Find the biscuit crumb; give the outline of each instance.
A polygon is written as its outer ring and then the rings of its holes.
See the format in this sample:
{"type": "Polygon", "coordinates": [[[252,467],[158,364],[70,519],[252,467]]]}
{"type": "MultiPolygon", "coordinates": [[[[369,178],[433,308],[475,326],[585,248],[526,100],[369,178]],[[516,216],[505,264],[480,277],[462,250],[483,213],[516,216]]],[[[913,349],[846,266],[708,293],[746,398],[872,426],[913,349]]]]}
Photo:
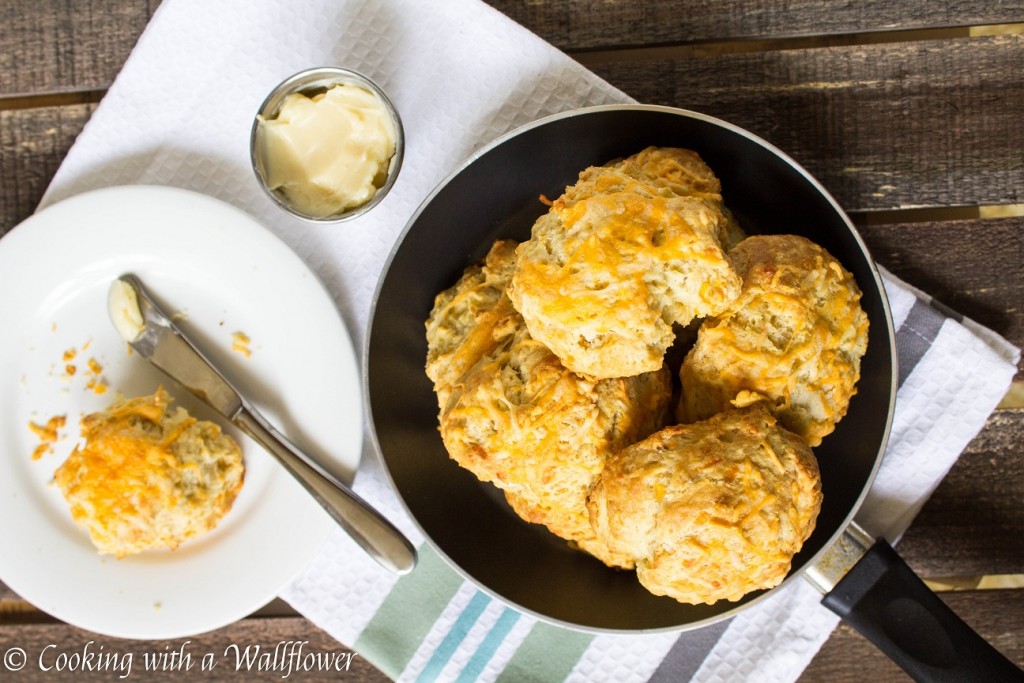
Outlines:
{"type": "Polygon", "coordinates": [[[73,362],[77,356],[77,349],[71,348],[64,351],[62,355],[62,360],[64,363],[64,372],[65,378],[69,378],[75,375],[77,371],[77,367],[73,362]]]}
{"type": "Polygon", "coordinates": [[[102,376],[103,366],[93,358],[90,358],[87,364],[91,378],[87,381],[86,388],[98,395],[106,393],[108,386],[107,382],[102,376]]]}
{"type": "MultiPolygon", "coordinates": [[[[86,378],[85,388],[100,396],[108,391],[109,386],[102,374],[104,368],[95,357],[90,357],[86,363],[83,373],[86,378]]],[[[89,339],[79,348],[71,347],[62,353],[63,373],[59,378],[68,381],[79,374],[79,363],[73,363],[79,356],[91,346],[93,340],[89,339]]],[[[55,367],[51,365],[51,376],[55,371],[55,367]]],[[[129,355],[131,350],[129,345],[129,355]]]]}
{"type": "Polygon", "coordinates": [[[45,454],[53,451],[53,445],[58,439],[60,435],[58,431],[66,426],[66,415],[59,415],[50,418],[43,426],[30,421],[28,425],[29,429],[36,434],[40,442],[32,454],[32,461],[38,460],[45,454]]]}
{"type": "Polygon", "coordinates": [[[243,332],[237,331],[232,334],[232,343],[231,350],[238,352],[247,358],[251,358],[252,352],[250,346],[251,339],[243,332]]]}

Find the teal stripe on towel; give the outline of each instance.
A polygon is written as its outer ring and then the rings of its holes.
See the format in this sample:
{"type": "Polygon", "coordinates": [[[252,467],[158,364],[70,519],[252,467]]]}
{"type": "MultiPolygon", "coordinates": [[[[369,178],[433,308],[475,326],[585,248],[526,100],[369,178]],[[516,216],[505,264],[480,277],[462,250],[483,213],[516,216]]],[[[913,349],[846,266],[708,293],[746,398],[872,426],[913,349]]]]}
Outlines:
{"type": "Polygon", "coordinates": [[[415,569],[398,580],[366,627],[359,636],[352,648],[394,680],[403,671],[422,641],[464,581],[426,544],[422,544],[418,550],[419,558],[415,569]]]}
{"type": "Polygon", "coordinates": [[[498,648],[505,639],[519,618],[519,613],[509,608],[505,608],[460,674],[455,683],[472,683],[477,680],[487,664],[491,660],[498,648]]]}
{"type": "Polygon", "coordinates": [[[417,678],[417,683],[433,683],[478,619],[490,601],[489,597],[478,591],[474,595],[458,617],[417,678]]]}

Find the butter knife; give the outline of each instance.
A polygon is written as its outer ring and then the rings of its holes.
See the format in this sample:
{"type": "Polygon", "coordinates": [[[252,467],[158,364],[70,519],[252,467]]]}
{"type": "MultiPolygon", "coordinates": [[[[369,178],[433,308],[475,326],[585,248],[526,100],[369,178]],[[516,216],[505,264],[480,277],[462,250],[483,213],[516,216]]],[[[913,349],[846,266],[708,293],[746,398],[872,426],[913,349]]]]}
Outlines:
{"type": "Polygon", "coordinates": [[[126,273],[112,283],[108,296],[108,312],[121,337],[138,353],[230,421],[278,460],[349,535],[372,557],[384,567],[399,574],[408,573],[416,564],[416,551],[408,539],[376,510],[280,434],[214,367],[153,299],[136,276],[126,273]]]}

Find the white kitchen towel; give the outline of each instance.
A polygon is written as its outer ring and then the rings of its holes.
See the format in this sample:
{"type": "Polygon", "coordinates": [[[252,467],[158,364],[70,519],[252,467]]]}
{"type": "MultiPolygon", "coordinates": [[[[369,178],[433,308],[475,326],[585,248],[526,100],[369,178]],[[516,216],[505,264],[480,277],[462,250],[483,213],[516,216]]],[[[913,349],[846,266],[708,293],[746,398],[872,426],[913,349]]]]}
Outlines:
{"type": "MultiPolygon", "coordinates": [[[[477,0],[292,0],[164,0],[124,67],[56,174],[42,205],[95,188],[126,184],[163,184],[195,190],[228,201],[256,216],[304,258],[332,293],[358,349],[362,346],[372,293],[385,260],[404,225],[431,189],[476,149],[521,124],[567,109],[632,100],[546,43],[477,0]],[[259,191],[249,166],[248,139],[252,119],[263,98],[276,83],[294,72],[316,65],[344,66],[367,74],[387,91],[403,117],[407,138],[405,165],[394,189],[375,211],[339,227],[314,226],[286,217],[259,191]]],[[[425,545],[388,486],[369,438],[355,486],[420,544],[421,562],[414,572],[399,579],[383,571],[339,531],[282,596],[299,611],[398,680],[491,681],[795,680],[837,622],[806,584],[796,582],[729,621],[694,632],[636,636],[589,635],[538,622],[467,584],[425,545]]],[[[1015,371],[1020,352],[990,332],[930,305],[927,297],[884,274],[897,325],[902,379],[890,447],[861,519],[870,531],[894,538],[900,534],[1003,395],[1015,371]]]]}

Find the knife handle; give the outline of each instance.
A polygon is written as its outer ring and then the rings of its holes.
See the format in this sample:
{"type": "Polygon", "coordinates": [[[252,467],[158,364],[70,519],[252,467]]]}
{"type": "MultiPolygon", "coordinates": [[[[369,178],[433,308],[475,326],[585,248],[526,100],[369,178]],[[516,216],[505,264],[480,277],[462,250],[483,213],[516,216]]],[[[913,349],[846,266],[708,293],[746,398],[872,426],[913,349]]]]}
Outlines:
{"type": "Polygon", "coordinates": [[[234,417],[233,422],[244,432],[268,451],[292,474],[343,529],[372,557],[384,567],[399,574],[404,574],[412,570],[417,560],[415,549],[400,531],[348,487],[312,462],[251,407],[245,406],[234,417]]]}

